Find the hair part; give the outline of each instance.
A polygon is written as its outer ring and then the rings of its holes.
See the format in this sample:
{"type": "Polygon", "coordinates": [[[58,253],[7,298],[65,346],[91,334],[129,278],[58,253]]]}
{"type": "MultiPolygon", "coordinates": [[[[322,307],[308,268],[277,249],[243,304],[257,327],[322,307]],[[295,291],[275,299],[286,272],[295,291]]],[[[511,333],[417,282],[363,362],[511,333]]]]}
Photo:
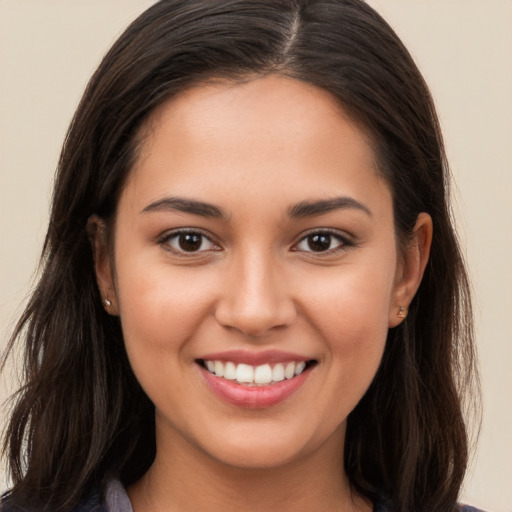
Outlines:
{"type": "Polygon", "coordinates": [[[370,137],[379,168],[392,190],[396,231],[400,240],[408,240],[420,211],[429,213],[435,226],[430,260],[405,322],[390,331],[382,363],[370,388],[350,416],[346,433],[345,468],[353,490],[371,500],[385,495],[396,512],[457,511],[456,501],[466,468],[468,445],[462,405],[476,387],[470,295],[468,281],[451,220],[447,194],[450,178],[437,117],[427,86],[406,49],[386,22],[361,0],[310,1],[306,0],[161,0],[135,20],[107,53],[88,85],[67,134],[58,167],[49,226],[44,246],[41,277],[9,343],[8,354],[17,342],[24,346],[24,386],[15,396],[11,418],[3,443],[14,485],[10,495],[20,503],[40,503],[46,510],[67,511],[93,486],[103,486],[114,475],[128,484],[142,477],[155,455],[154,407],[137,382],[126,355],[119,319],[108,315],[102,308],[86,226],[92,214],[112,223],[120,193],[144,143],[142,127],[156,109],[182,91],[212,79],[244,80],[277,72],[328,91],[370,137]]]}

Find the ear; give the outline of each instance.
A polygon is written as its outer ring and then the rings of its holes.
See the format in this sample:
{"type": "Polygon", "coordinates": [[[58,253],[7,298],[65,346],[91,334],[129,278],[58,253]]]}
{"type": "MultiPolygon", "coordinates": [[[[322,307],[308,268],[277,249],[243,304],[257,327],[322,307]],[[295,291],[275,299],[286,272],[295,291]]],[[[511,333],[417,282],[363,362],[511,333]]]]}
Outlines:
{"type": "Polygon", "coordinates": [[[114,275],[108,241],[106,224],[100,217],[93,215],[88,219],[87,226],[87,232],[92,248],[95,272],[98,286],[102,299],[102,303],[105,309],[109,314],[118,315],[118,303],[115,288],[114,275]]]}
{"type": "Polygon", "coordinates": [[[410,304],[420,285],[429,257],[433,231],[433,225],[431,217],[426,213],[419,213],[413,232],[412,238],[400,256],[397,268],[393,297],[390,307],[388,327],[394,327],[400,324],[406,316],[410,304]]]}

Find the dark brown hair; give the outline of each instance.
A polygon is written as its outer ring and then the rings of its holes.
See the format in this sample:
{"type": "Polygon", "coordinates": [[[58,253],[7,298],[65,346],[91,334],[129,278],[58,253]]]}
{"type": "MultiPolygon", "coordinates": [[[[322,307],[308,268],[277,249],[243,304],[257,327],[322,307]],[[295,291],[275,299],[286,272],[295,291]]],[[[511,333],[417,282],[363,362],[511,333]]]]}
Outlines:
{"type": "Polygon", "coordinates": [[[94,213],[107,221],[113,217],[120,191],[138,155],[140,126],[157,107],[181,91],[212,78],[238,80],[278,73],[318,86],[335,96],[346,113],[364,129],[373,144],[380,171],[392,188],[397,239],[406,241],[420,212],[428,212],[433,219],[434,233],[431,255],[424,278],[404,323],[389,331],[383,362],[370,388],[348,419],[344,464],[353,489],[372,500],[384,496],[397,512],[447,512],[457,510],[456,501],[466,467],[468,446],[463,414],[464,396],[473,389],[474,361],[469,287],[450,217],[447,194],[449,175],[435,109],[426,84],[406,49],[386,22],[361,0],[162,0],[140,16],[114,44],[91,79],[68,132],[59,162],[48,233],[45,241],[40,280],[11,340],[9,351],[17,341],[25,346],[23,388],[17,393],[4,446],[14,484],[11,495],[20,502],[38,503],[53,511],[68,511],[92,485],[102,487],[111,476],[118,476],[127,484],[140,478],[152,462],[155,451],[153,406],[136,381],[128,362],[118,319],[104,312],[95,279],[91,249],[86,230],[87,219],[94,213]]]}

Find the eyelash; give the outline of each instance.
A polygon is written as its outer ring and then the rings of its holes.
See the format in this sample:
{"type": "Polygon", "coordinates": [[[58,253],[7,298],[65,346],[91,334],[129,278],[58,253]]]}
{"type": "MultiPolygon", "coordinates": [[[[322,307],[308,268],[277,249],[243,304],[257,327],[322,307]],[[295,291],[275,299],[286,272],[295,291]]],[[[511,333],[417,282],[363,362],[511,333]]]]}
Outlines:
{"type": "MultiPolygon", "coordinates": [[[[353,241],[347,235],[342,235],[339,231],[327,228],[316,229],[307,233],[300,238],[299,242],[294,245],[294,247],[298,247],[302,243],[307,243],[308,240],[315,236],[328,236],[331,243],[333,239],[340,243],[339,245],[325,251],[302,251],[304,252],[321,256],[326,255],[324,256],[335,254],[355,245],[353,241]]],[[[300,251],[300,249],[292,249],[295,251],[300,251]]]]}
{"type": "Polygon", "coordinates": [[[175,230],[169,233],[167,233],[158,239],[158,244],[162,245],[167,250],[181,256],[193,256],[207,252],[222,250],[209,236],[200,230],[196,229],[184,228],[183,229],[175,230]],[[206,239],[209,243],[216,248],[210,249],[206,249],[194,251],[188,251],[172,247],[171,241],[176,240],[179,244],[179,237],[185,235],[201,237],[201,247],[206,239]]]}
{"type": "MultiPolygon", "coordinates": [[[[167,250],[180,256],[189,257],[210,252],[217,252],[223,249],[213,241],[210,236],[198,229],[185,228],[173,231],[164,235],[157,240],[158,244],[162,245],[167,250]],[[176,240],[179,244],[179,237],[184,235],[200,237],[200,245],[198,250],[187,251],[181,248],[172,247],[171,241],[176,240]],[[206,240],[215,248],[201,249],[201,248],[206,240]]],[[[353,246],[354,242],[334,229],[325,228],[323,229],[316,229],[303,235],[297,243],[292,247],[292,251],[308,253],[321,256],[334,254],[353,246]],[[321,236],[328,237],[330,246],[334,238],[339,244],[335,247],[324,251],[302,250],[299,248],[300,244],[305,243],[314,236],[321,236]]]]}

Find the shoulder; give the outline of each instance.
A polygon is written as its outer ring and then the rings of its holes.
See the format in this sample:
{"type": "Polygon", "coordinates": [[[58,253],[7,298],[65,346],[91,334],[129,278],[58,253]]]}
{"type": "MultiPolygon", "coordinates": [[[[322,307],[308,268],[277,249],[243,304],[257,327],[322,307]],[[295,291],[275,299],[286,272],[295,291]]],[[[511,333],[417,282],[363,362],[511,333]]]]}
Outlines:
{"type": "MultiPolygon", "coordinates": [[[[393,512],[393,508],[384,500],[379,500],[374,506],[373,512],[393,512]]],[[[457,510],[460,512],[484,512],[484,511],[471,506],[467,505],[460,504],[457,510]]]]}
{"type": "MultiPolygon", "coordinates": [[[[92,491],[85,496],[70,512],[109,512],[109,510],[105,504],[100,499],[99,493],[96,491],[92,491]]],[[[0,501],[0,512],[41,512],[40,508],[36,506],[30,507],[25,506],[21,507],[12,501],[9,496],[4,496],[0,501]]]]}
{"type": "Polygon", "coordinates": [[[108,509],[106,505],[100,498],[98,491],[95,490],[90,493],[83,499],[73,508],[71,512],[108,512],[108,509]]]}
{"type": "MultiPolygon", "coordinates": [[[[92,490],[69,512],[134,512],[125,489],[119,481],[114,479],[108,483],[105,494],[105,499],[102,499],[102,494],[96,489],[92,490]]],[[[0,512],[41,512],[41,508],[35,507],[17,506],[6,493],[0,500],[0,512]]]]}
{"type": "Polygon", "coordinates": [[[119,480],[113,479],[108,484],[106,488],[104,500],[102,500],[100,495],[97,490],[93,491],[80,502],[71,512],[134,512],[125,488],[119,480]]]}

